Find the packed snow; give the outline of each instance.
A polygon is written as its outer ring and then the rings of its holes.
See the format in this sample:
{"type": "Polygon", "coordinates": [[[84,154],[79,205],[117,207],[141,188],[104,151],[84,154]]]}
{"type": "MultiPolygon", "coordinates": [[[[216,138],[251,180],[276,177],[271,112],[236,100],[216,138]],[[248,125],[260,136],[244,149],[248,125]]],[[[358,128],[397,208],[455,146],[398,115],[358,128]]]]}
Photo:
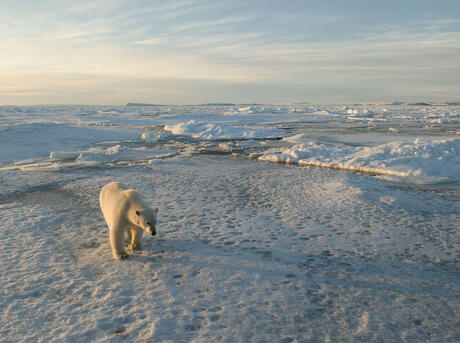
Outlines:
{"type": "Polygon", "coordinates": [[[289,148],[271,149],[261,154],[255,152],[254,157],[261,161],[288,163],[294,163],[304,166],[313,166],[397,177],[409,182],[423,183],[448,182],[458,180],[460,173],[460,139],[435,140],[428,142],[419,142],[418,138],[411,143],[402,143],[397,141],[371,147],[357,147],[319,143],[312,141],[301,144],[297,144],[289,148]]]}
{"type": "Polygon", "coordinates": [[[460,307],[459,244],[460,183],[459,156],[460,106],[419,106],[380,104],[340,105],[218,105],[199,106],[0,106],[0,219],[3,225],[0,235],[0,342],[456,342],[460,341],[460,307]],[[121,182],[138,191],[152,207],[159,207],[157,237],[143,237],[144,251],[128,251],[130,257],[123,262],[112,259],[107,229],[98,202],[100,188],[112,181],[121,182]]]}
{"type": "Polygon", "coordinates": [[[213,123],[197,123],[193,120],[185,123],[183,122],[172,125],[166,125],[164,129],[176,135],[186,135],[203,140],[230,140],[259,139],[277,138],[284,137],[286,134],[279,130],[259,129],[252,129],[233,127],[223,124],[217,125],[213,123]]]}

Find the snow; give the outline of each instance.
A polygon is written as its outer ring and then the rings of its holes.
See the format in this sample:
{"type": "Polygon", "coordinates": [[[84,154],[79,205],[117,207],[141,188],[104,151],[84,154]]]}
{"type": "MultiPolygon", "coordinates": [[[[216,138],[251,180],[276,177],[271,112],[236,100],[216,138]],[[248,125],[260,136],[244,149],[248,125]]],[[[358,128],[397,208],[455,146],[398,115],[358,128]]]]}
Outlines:
{"type": "Polygon", "coordinates": [[[51,123],[38,123],[30,124],[20,123],[16,125],[12,124],[0,127],[0,164],[4,164],[39,157],[49,156],[50,152],[55,150],[81,148],[92,145],[97,143],[115,139],[120,140],[128,140],[138,137],[138,133],[131,129],[127,128],[81,126],[51,123]]]}
{"type": "Polygon", "coordinates": [[[220,140],[243,139],[279,138],[286,136],[283,132],[273,129],[252,129],[228,126],[229,125],[221,124],[217,125],[213,123],[198,123],[193,120],[186,122],[182,122],[172,125],[166,125],[165,130],[170,132],[175,135],[187,135],[197,139],[206,140],[220,140]]]}
{"type": "Polygon", "coordinates": [[[0,342],[406,342],[459,342],[460,280],[458,270],[460,195],[459,149],[460,107],[371,104],[334,106],[300,104],[290,105],[169,106],[56,106],[0,107],[0,262],[0,342]],[[126,262],[112,259],[107,228],[98,205],[99,190],[110,181],[122,182],[139,191],[152,207],[160,207],[156,237],[143,237],[144,251],[131,252],[126,262]],[[304,168],[301,164],[318,164],[322,168],[304,168]],[[271,159],[279,163],[263,163],[271,159]]]}
{"type": "MultiPolygon", "coordinates": [[[[314,166],[398,177],[416,183],[431,183],[456,180],[460,174],[460,139],[436,140],[428,142],[421,142],[417,139],[411,143],[404,143],[396,141],[372,147],[352,147],[344,145],[337,145],[318,143],[314,141],[295,145],[289,148],[271,149],[261,154],[255,154],[259,161],[287,163],[294,163],[306,166],[314,166]]],[[[295,136],[291,141],[298,141],[299,136],[295,136]]]]}
{"type": "Polygon", "coordinates": [[[60,161],[73,160],[75,161],[80,155],[80,153],[71,151],[51,151],[49,156],[50,160],[55,161],[60,161]]]}

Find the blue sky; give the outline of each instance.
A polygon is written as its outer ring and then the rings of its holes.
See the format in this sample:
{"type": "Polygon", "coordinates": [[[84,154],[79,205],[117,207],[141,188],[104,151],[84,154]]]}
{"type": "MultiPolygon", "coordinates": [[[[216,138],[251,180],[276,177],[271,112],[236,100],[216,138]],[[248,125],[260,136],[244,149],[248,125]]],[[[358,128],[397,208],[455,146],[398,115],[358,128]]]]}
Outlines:
{"type": "Polygon", "coordinates": [[[130,101],[171,104],[188,104],[208,102],[248,102],[287,103],[291,102],[342,103],[377,101],[460,100],[460,1],[389,0],[297,1],[180,0],[174,1],[102,0],[84,1],[62,0],[20,1],[0,0],[0,104],[123,104],[130,101]]]}

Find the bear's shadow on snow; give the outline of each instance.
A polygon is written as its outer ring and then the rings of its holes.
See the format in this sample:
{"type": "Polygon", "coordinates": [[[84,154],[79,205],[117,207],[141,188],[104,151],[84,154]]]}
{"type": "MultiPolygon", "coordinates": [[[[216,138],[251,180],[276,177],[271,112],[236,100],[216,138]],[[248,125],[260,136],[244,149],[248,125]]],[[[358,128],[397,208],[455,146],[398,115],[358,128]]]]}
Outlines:
{"type": "MultiPolygon", "coordinates": [[[[142,249],[133,251],[126,246],[126,250],[129,256],[127,260],[135,261],[140,262],[156,262],[161,260],[163,256],[167,253],[171,253],[179,250],[175,249],[173,244],[167,247],[166,247],[161,244],[167,241],[163,239],[159,240],[152,240],[152,242],[147,242],[143,238],[142,245],[142,249]]],[[[120,262],[127,261],[124,260],[120,262]]]]}

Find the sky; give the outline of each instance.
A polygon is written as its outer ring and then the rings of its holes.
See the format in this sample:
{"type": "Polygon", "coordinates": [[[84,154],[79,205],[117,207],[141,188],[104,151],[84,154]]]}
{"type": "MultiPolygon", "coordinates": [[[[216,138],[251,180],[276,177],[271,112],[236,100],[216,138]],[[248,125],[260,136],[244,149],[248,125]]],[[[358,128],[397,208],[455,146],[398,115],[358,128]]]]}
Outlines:
{"type": "Polygon", "coordinates": [[[403,101],[443,101],[460,100],[460,0],[428,0],[363,0],[285,1],[193,0],[150,1],[144,0],[39,0],[0,0],[0,105],[63,104],[99,104],[122,105],[128,102],[141,102],[163,104],[194,104],[214,102],[251,103],[341,103],[403,101]]]}

